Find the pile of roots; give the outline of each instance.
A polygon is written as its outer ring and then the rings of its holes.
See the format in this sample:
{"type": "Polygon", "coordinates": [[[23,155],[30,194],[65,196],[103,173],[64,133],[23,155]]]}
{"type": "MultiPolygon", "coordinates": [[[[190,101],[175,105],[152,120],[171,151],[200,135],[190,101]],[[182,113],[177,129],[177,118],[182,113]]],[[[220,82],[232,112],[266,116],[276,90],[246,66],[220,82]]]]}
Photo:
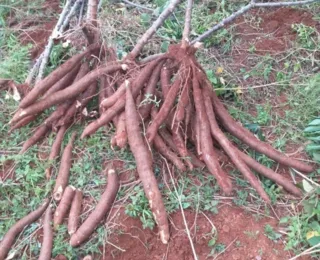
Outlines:
{"type": "MultiPolygon", "coordinates": [[[[230,177],[220,166],[218,149],[223,151],[266,203],[271,203],[259,180],[252,170],[270,179],[294,195],[301,196],[301,191],[290,180],[259,163],[238,148],[225,134],[226,132],[256,151],[267,156],[280,164],[308,173],[313,171],[312,166],[286,156],[269,145],[259,140],[248,130],[233,119],[217,96],[203,69],[194,56],[200,44],[189,44],[187,38],[190,27],[191,7],[187,9],[184,37],[181,44],[171,45],[166,53],[145,59],[144,62],[138,62],[137,58],[143,46],[180,1],[174,0],[139,41],[130,54],[122,61],[117,60],[114,50],[103,45],[100,41],[95,26],[86,29],[90,45],[82,52],[72,57],[45,78],[37,83],[23,99],[11,121],[11,132],[35,120],[40,114],[49,108],[53,111],[35,131],[32,137],[25,142],[20,153],[24,153],[30,147],[41,140],[51,131],[56,132],[56,138],[52,147],[49,159],[53,161],[59,157],[63,137],[69,126],[77,122],[84,123],[88,115],[87,104],[98,95],[99,105],[97,118],[87,125],[81,135],[82,139],[93,134],[102,127],[107,127],[113,124],[116,129],[111,145],[123,148],[128,145],[136,160],[137,170],[159,231],[162,242],[167,243],[169,239],[169,227],[167,215],[153,170],[152,152],[157,151],[179,170],[184,171],[196,168],[206,168],[216,179],[223,193],[231,195],[233,189],[230,177]]],[[[101,215],[91,226],[90,232],[78,231],[87,239],[101,220],[101,215]]],[[[61,164],[70,169],[70,160],[63,155],[61,164]]],[[[59,198],[63,196],[68,180],[67,176],[60,191],[59,198]]],[[[78,245],[86,239],[71,239],[71,245],[78,245]]],[[[51,177],[51,167],[46,172],[47,178],[51,177]]]]}

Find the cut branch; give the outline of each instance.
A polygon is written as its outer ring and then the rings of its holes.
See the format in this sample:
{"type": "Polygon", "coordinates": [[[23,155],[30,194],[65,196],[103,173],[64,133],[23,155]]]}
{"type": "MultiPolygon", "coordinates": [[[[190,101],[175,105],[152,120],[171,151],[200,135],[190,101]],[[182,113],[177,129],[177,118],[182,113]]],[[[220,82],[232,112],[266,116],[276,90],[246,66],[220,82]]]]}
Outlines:
{"type": "Polygon", "coordinates": [[[175,7],[179,4],[181,0],[172,0],[168,7],[162,12],[158,18],[153,24],[144,34],[138,41],[134,48],[133,49],[128,56],[129,59],[135,59],[140,53],[142,49],[147,42],[153,35],[157,30],[163,23],[168,16],[174,11],[175,7]]]}
{"type": "Polygon", "coordinates": [[[185,22],[184,29],[182,37],[182,45],[181,43],[182,48],[185,48],[189,43],[189,38],[191,27],[192,8],[193,4],[193,0],[188,0],[187,3],[185,18],[185,22]]]}
{"type": "Polygon", "coordinates": [[[210,29],[199,36],[191,42],[192,45],[198,42],[201,42],[212,35],[215,32],[231,22],[241,15],[245,14],[246,13],[253,8],[266,7],[275,7],[292,6],[309,4],[319,2],[319,0],[307,0],[305,1],[278,2],[260,3],[256,3],[255,1],[251,1],[250,3],[221,21],[210,29]]]}

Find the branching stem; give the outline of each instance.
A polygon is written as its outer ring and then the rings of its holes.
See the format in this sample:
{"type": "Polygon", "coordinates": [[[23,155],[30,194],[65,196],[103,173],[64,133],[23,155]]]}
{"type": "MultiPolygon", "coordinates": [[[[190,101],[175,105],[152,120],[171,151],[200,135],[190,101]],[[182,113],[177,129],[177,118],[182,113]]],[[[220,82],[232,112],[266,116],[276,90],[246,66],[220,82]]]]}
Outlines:
{"type": "Polygon", "coordinates": [[[224,19],[210,29],[205,32],[192,41],[191,44],[195,44],[197,42],[201,42],[212,35],[214,32],[222,28],[227,24],[228,24],[234,20],[241,15],[245,14],[247,12],[253,8],[268,7],[276,7],[291,6],[309,4],[319,2],[319,0],[312,0],[298,1],[280,2],[260,3],[256,3],[256,1],[252,0],[249,4],[243,7],[239,10],[235,12],[228,17],[224,19]]]}

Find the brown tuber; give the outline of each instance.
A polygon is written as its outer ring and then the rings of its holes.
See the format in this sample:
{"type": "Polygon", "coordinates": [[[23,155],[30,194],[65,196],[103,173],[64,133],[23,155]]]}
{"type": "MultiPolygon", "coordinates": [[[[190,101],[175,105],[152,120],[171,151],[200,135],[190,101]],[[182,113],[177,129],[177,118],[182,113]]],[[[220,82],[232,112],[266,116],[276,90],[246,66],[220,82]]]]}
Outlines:
{"type": "Polygon", "coordinates": [[[114,169],[109,169],[107,175],[108,175],[107,186],[105,191],[102,195],[97,205],[93,211],[77,230],[71,237],[70,244],[73,248],[78,246],[89,238],[96,228],[106,215],[111,208],[113,203],[115,199],[120,185],[118,176],[114,169]]]}

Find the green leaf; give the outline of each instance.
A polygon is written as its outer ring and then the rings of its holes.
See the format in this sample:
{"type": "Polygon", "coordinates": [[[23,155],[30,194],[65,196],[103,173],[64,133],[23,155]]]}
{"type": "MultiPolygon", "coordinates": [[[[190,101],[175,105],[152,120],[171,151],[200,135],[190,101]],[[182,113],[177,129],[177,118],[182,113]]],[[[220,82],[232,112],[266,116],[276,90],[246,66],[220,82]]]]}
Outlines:
{"type": "Polygon", "coordinates": [[[308,244],[309,242],[310,246],[314,246],[320,243],[320,236],[315,236],[311,237],[309,240],[308,238],[308,244]]]}
{"type": "Polygon", "coordinates": [[[303,132],[313,132],[320,131],[320,126],[309,126],[303,130],[305,131],[303,132]]]}
{"type": "Polygon", "coordinates": [[[289,219],[288,217],[282,217],[279,222],[281,224],[288,223],[289,219]]]}
{"type": "Polygon", "coordinates": [[[309,182],[304,179],[302,181],[304,191],[308,192],[308,193],[312,191],[314,188],[309,182]]]}
{"type": "Polygon", "coordinates": [[[216,238],[213,238],[209,240],[208,245],[209,247],[213,247],[214,246],[216,242],[216,238]]]}
{"type": "Polygon", "coordinates": [[[310,151],[320,150],[320,145],[314,144],[310,144],[307,146],[307,150],[310,151]]]}
{"type": "Polygon", "coordinates": [[[313,153],[312,156],[313,154],[313,158],[315,161],[319,161],[320,163],[320,153],[313,153]]]}
{"type": "Polygon", "coordinates": [[[168,41],[164,41],[163,43],[162,41],[161,48],[161,52],[166,52],[167,51],[170,44],[170,42],[168,41]]]}
{"type": "Polygon", "coordinates": [[[140,16],[140,18],[142,22],[144,25],[148,25],[149,24],[151,20],[151,16],[150,15],[146,13],[142,13],[140,16]]]}
{"type": "Polygon", "coordinates": [[[320,123],[320,118],[318,118],[312,121],[312,122],[307,125],[309,126],[314,126],[318,125],[319,127],[320,123]]]}

